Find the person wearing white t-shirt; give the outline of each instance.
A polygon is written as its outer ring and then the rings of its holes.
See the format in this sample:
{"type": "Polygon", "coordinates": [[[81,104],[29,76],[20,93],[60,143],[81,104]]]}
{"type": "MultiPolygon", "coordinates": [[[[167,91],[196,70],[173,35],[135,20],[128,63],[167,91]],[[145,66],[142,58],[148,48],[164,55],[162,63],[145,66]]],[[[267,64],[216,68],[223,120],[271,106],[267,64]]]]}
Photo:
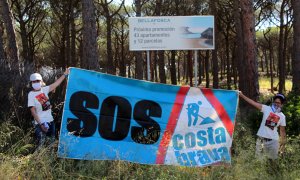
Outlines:
{"type": "Polygon", "coordinates": [[[52,84],[48,86],[43,86],[44,84],[42,77],[39,73],[34,73],[30,75],[30,81],[33,89],[29,92],[28,97],[28,106],[35,121],[35,133],[38,143],[38,147],[39,147],[44,144],[46,136],[49,136],[52,142],[55,140],[55,125],[53,121],[52,111],[51,110],[51,106],[48,94],[61,84],[63,80],[67,77],[69,73],[69,69],[67,68],[63,75],[59,78],[52,84]]]}
{"type": "Polygon", "coordinates": [[[277,159],[279,150],[279,140],[282,146],[282,150],[284,150],[284,145],[286,141],[286,133],[285,129],[286,123],[286,119],[285,115],[281,112],[282,106],[286,99],[284,95],[280,94],[276,94],[273,98],[273,103],[269,106],[256,102],[246,96],[241,92],[238,95],[251,105],[258,109],[263,113],[263,117],[257,135],[258,137],[256,143],[256,153],[257,157],[261,158],[265,155],[270,159],[277,159]],[[278,126],[280,133],[280,138],[278,132],[278,126]]]}

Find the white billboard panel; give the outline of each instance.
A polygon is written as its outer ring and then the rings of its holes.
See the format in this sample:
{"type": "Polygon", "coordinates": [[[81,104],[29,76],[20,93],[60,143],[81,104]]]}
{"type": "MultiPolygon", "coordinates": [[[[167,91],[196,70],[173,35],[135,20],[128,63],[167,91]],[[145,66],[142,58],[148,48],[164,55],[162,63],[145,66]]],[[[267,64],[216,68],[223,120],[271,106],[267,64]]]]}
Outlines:
{"type": "Polygon", "coordinates": [[[130,42],[129,47],[131,51],[154,50],[189,50],[214,49],[214,16],[158,16],[156,17],[133,17],[129,18],[129,38],[130,42]]]}

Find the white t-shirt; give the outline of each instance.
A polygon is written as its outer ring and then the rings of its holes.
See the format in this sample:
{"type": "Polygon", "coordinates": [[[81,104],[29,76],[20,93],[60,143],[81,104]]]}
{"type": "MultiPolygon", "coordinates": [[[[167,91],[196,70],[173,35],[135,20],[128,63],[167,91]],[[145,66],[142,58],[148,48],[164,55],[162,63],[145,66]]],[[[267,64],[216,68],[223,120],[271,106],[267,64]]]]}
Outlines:
{"type": "Polygon", "coordinates": [[[278,128],[278,126],[286,126],[286,119],[285,115],[281,112],[280,113],[274,112],[270,106],[262,105],[262,109],[261,112],[263,112],[263,118],[259,129],[257,133],[258,136],[271,139],[278,140],[279,140],[279,135],[277,130],[278,128]]]}
{"type": "MultiPolygon", "coordinates": [[[[47,87],[42,87],[40,91],[30,91],[28,95],[28,107],[35,107],[37,114],[37,115],[40,119],[41,123],[45,122],[49,122],[53,121],[53,117],[51,111],[51,106],[48,95],[49,91],[49,86],[45,86],[47,87]]],[[[37,124],[37,122],[35,119],[35,124],[37,124]]]]}

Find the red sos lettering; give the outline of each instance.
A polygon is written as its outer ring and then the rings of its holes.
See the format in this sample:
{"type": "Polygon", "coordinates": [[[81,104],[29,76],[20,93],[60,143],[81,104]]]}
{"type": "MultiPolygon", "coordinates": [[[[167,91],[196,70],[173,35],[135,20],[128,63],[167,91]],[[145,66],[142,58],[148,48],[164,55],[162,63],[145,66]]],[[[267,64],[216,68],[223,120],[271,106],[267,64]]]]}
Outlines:
{"type": "Polygon", "coordinates": [[[96,131],[98,124],[98,131],[101,137],[108,140],[120,141],[126,138],[131,127],[131,137],[133,141],[142,144],[153,144],[159,140],[161,130],[158,123],[150,117],[155,117],[160,118],[162,114],[162,110],[159,104],[153,101],[145,100],[138,101],[134,106],[133,111],[132,110],[132,106],[126,98],[117,96],[110,96],[104,99],[101,105],[100,112],[99,123],[95,114],[87,109],[98,109],[100,104],[97,96],[89,92],[79,91],[71,95],[69,107],[71,112],[78,118],[67,118],[67,130],[76,136],[85,137],[91,137],[96,131]],[[131,126],[131,122],[132,117],[140,126],[131,126]]]}

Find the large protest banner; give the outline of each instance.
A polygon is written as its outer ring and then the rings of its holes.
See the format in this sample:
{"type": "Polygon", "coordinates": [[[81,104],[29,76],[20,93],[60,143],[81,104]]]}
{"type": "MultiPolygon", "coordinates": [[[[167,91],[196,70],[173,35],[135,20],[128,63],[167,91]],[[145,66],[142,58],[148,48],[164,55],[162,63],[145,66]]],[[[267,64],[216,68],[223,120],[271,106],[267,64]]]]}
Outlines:
{"type": "Polygon", "coordinates": [[[167,85],[119,77],[71,67],[69,78],[61,127],[58,153],[59,157],[78,159],[97,160],[123,160],[145,164],[161,164],[191,166],[204,166],[225,163],[230,163],[231,159],[230,151],[237,108],[238,96],[238,91],[203,89],[191,87],[167,85]]]}

